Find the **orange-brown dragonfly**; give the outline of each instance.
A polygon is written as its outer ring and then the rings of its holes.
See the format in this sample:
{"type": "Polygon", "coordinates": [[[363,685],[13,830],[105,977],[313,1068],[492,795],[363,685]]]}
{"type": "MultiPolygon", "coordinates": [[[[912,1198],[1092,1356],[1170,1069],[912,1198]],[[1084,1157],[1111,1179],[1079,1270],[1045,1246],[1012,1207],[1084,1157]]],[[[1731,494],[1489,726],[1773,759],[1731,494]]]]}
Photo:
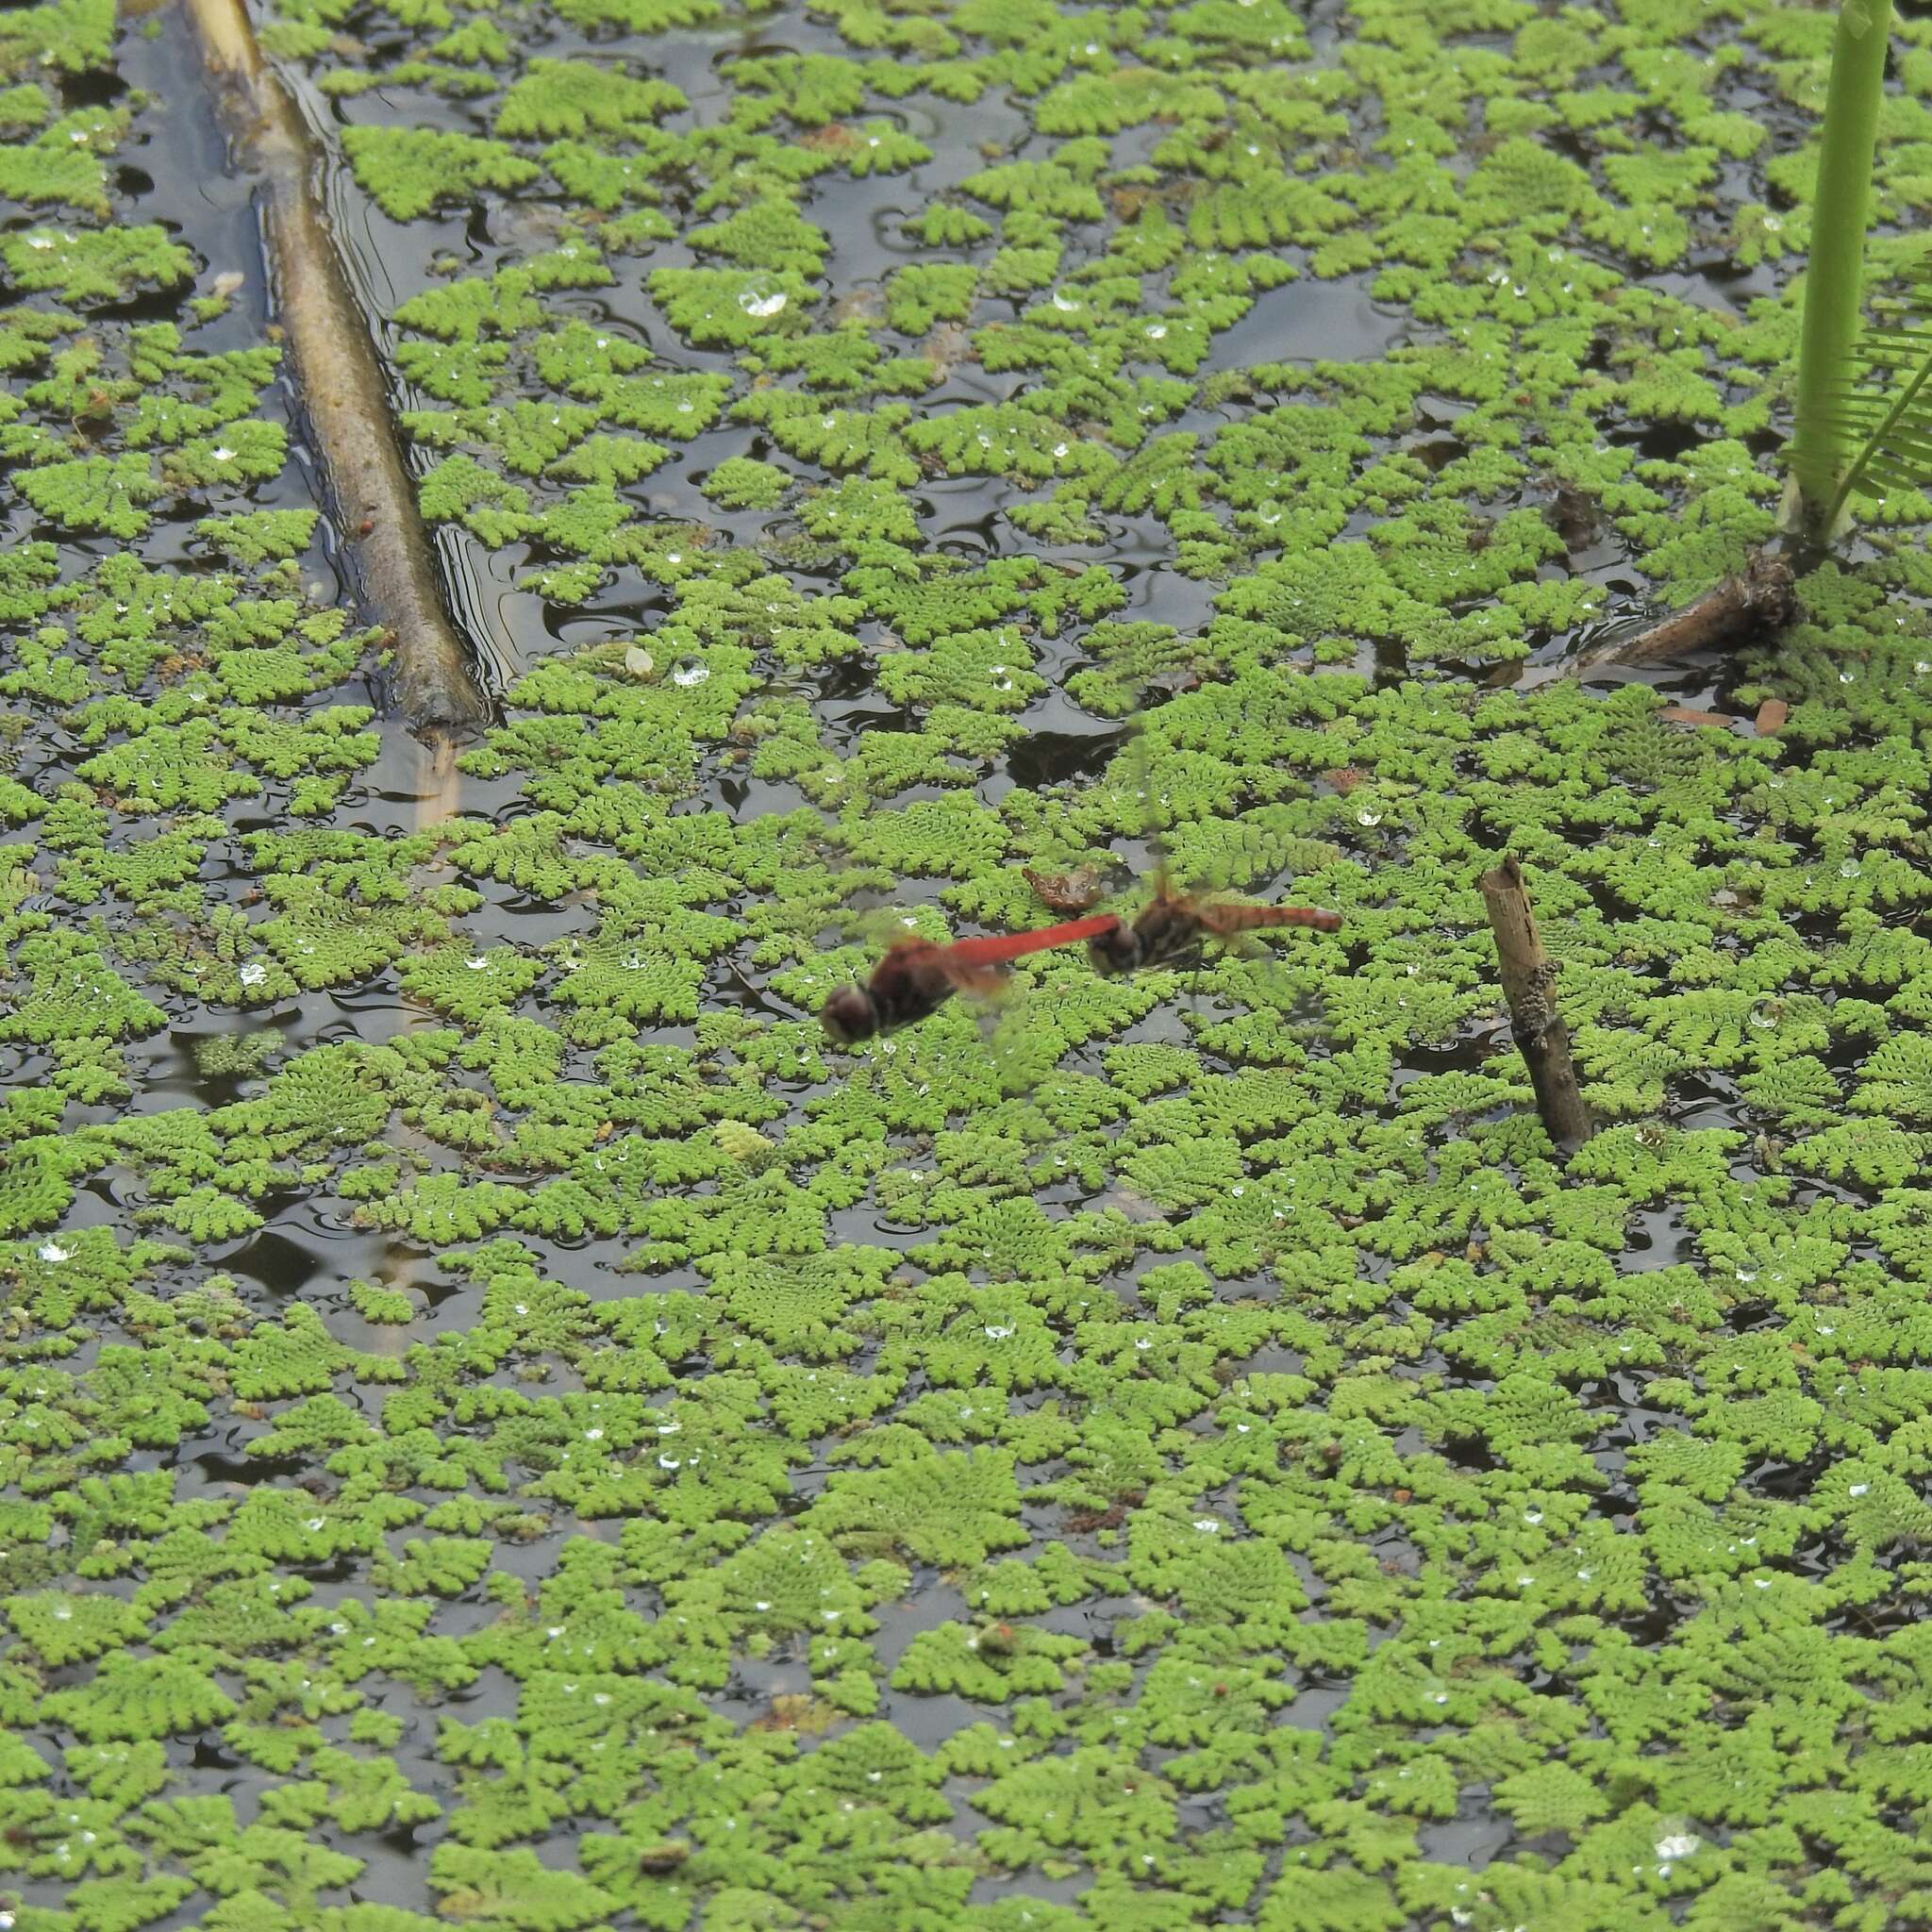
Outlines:
{"type": "Polygon", "coordinates": [[[1112,929],[1090,941],[1090,958],[1096,971],[1109,977],[1158,967],[1191,963],[1198,959],[1208,938],[1228,943],[1250,932],[1267,928],[1304,927],[1327,932],[1339,931],[1343,924],[1341,914],[1321,908],[1191,897],[1174,891],[1163,865],[1158,873],[1155,896],[1130,924],[1116,920],[1112,929]]]}
{"type": "Polygon", "coordinates": [[[1004,966],[1020,957],[1083,941],[1098,945],[1122,929],[1117,915],[1102,913],[1021,933],[971,939],[945,943],[907,938],[891,945],[865,985],[839,989],[826,999],[820,1018],[832,1041],[845,1046],[925,1020],[958,991],[985,997],[996,992],[1005,981],[1004,966]]]}
{"type": "MultiPolygon", "coordinates": [[[[1208,940],[1258,957],[1260,949],[1242,945],[1247,935],[1265,929],[1298,927],[1334,933],[1342,927],[1341,914],[1320,908],[1247,902],[1219,894],[1193,896],[1176,891],[1171,876],[1165,842],[1158,824],[1145,723],[1137,724],[1129,749],[1145,811],[1150,821],[1149,840],[1156,860],[1154,894],[1131,922],[1121,918],[1089,942],[1089,958],[1095,971],[1108,978],[1157,968],[1198,963],[1208,940]]],[[[1025,868],[1024,874],[1043,904],[1057,911],[1086,910],[1100,895],[1098,877],[1087,869],[1074,874],[1047,874],[1025,868]]]]}

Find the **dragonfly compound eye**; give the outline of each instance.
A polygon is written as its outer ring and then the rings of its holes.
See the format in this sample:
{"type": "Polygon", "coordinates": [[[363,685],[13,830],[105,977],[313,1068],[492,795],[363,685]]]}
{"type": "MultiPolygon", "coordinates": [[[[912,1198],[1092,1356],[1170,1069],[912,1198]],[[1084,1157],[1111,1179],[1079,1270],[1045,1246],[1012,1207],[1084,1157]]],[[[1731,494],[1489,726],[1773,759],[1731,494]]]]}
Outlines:
{"type": "Polygon", "coordinates": [[[829,995],[822,1011],[822,1022],[826,1031],[838,1044],[849,1045],[871,1037],[878,1030],[878,1015],[872,1000],[861,988],[848,986],[829,995]]]}

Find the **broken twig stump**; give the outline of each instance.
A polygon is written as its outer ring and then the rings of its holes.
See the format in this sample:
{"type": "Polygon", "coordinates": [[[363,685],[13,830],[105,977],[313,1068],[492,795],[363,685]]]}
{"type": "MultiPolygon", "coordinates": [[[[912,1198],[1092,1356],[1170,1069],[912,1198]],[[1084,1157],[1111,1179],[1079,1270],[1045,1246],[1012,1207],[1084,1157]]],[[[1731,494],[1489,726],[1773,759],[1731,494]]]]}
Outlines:
{"type": "Polygon", "coordinates": [[[1558,965],[1544,952],[1529,903],[1519,860],[1511,854],[1479,880],[1498,954],[1503,986],[1511,1017],[1513,1037],[1528,1068],[1540,1116],[1553,1141],[1571,1148],[1590,1139],[1594,1130],[1573,1064],[1566,1024],[1556,1008],[1553,991],[1558,965]]]}
{"type": "Polygon", "coordinates": [[[1794,620],[1798,612],[1793,564],[1780,554],[1762,550],[1749,558],[1744,568],[1690,604],[1671,613],[1631,637],[1574,658],[1563,667],[1571,675],[1587,674],[1607,665],[1646,666],[1676,660],[1700,650],[1731,652],[1773,640],[1794,620]]]}

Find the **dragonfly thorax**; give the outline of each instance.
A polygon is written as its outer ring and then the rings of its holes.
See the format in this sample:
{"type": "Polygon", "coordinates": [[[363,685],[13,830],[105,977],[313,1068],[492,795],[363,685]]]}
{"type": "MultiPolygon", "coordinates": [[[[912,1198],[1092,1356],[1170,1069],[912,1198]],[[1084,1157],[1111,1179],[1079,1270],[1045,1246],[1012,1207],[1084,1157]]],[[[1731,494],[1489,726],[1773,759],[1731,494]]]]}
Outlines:
{"type": "Polygon", "coordinates": [[[1201,936],[1200,924],[1183,901],[1162,897],[1152,901],[1133,923],[1098,937],[1090,943],[1090,959],[1098,973],[1113,975],[1169,965],[1197,953],[1201,936]]]}

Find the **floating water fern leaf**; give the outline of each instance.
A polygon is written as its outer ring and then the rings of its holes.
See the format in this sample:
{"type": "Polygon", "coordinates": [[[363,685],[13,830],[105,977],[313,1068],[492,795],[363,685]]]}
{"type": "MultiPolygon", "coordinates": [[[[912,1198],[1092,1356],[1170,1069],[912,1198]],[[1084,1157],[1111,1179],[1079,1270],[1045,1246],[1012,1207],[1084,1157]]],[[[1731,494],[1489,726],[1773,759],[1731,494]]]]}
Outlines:
{"type": "Polygon", "coordinates": [[[0,257],[16,285],[25,291],[57,291],[60,300],[75,305],[125,301],[145,284],[167,288],[188,280],[193,273],[193,257],[159,225],[118,226],[74,231],[47,226],[11,231],[0,237],[0,257]]]}
{"type": "Polygon", "coordinates": [[[608,1917],[617,1906],[617,1899],[576,1874],[548,1869],[527,1849],[491,1851],[444,1842],[431,1856],[430,1885],[439,1892],[441,1912],[457,1920],[512,1923],[535,1932],[573,1932],[608,1917]]]}
{"type": "Polygon", "coordinates": [[[142,534],[150,524],[146,507],[163,493],[149,457],[131,452],[113,458],[97,456],[47,464],[18,473],[14,479],[22,496],[46,519],[75,531],[96,531],[126,540],[142,534]]]}
{"type": "Polygon", "coordinates": [[[660,80],[635,77],[612,68],[586,60],[531,59],[519,79],[506,92],[497,112],[494,132],[503,137],[581,135],[593,129],[608,134],[634,134],[657,126],[665,116],[683,110],[689,104],[679,90],[660,80]]]}
{"type": "Polygon", "coordinates": [[[732,457],[721,463],[707,475],[703,487],[706,495],[722,506],[733,508],[771,508],[776,506],[793,478],[776,466],[749,458],[732,457]]]}
{"type": "Polygon", "coordinates": [[[539,176],[540,168],[500,143],[467,135],[381,125],[352,126],[343,131],[343,149],[360,183],[384,210],[400,221],[425,214],[441,202],[468,199],[473,189],[486,185],[501,190],[525,186],[539,176]]]}
{"type": "Polygon", "coordinates": [[[674,329],[695,346],[744,347],[763,338],[791,334],[808,325],[813,297],[806,278],[794,270],[661,269],[651,272],[649,290],[674,329]]]}
{"type": "Polygon", "coordinates": [[[888,1468],[838,1474],[808,1521],[845,1542],[883,1550],[900,1546],[929,1560],[950,1565],[981,1561],[993,1549],[1021,1546],[1027,1538],[1017,1523],[1018,1493],[1013,1485],[1011,1457],[991,1452],[945,1455],[928,1453],[888,1468]]]}
{"type": "Polygon", "coordinates": [[[211,1723],[232,1715],[236,1706],[207,1674],[215,1654],[189,1652],[168,1657],[139,1657],[119,1650],[104,1656],[91,1682],[50,1694],[47,1709],[51,1717],[88,1741],[154,1739],[198,1732],[211,1723]]]}

